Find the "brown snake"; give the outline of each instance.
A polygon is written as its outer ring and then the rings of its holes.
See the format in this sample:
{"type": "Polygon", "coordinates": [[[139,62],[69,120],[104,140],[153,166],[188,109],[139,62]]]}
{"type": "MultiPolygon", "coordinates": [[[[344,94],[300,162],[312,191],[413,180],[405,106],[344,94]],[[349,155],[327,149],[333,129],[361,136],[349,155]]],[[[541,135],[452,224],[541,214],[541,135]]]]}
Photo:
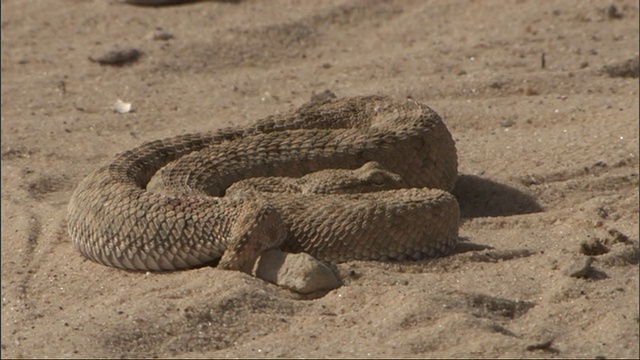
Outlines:
{"type": "Polygon", "coordinates": [[[329,100],[321,103],[309,103],[292,112],[267,117],[250,126],[182,136],[148,142],[132,150],[121,153],[82,180],[73,194],[68,207],[68,229],[73,243],[86,257],[103,264],[126,269],[149,270],[169,270],[193,267],[217,261],[219,266],[228,269],[240,269],[266,249],[277,248],[293,252],[306,252],[320,260],[336,263],[348,260],[416,259],[447,254],[458,240],[459,206],[450,193],[457,178],[457,158],[454,140],[438,115],[428,107],[413,100],[397,101],[380,95],[329,100]],[[346,169],[363,174],[365,193],[332,193],[234,191],[232,196],[223,196],[231,185],[244,179],[260,177],[254,183],[270,182],[265,177],[297,178],[316,172],[321,179],[328,169],[346,169]],[[399,178],[404,188],[375,190],[377,178],[366,174],[383,171],[399,178]],[[148,188],[149,181],[158,172],[167,191],[163,193],[148,188]]]}

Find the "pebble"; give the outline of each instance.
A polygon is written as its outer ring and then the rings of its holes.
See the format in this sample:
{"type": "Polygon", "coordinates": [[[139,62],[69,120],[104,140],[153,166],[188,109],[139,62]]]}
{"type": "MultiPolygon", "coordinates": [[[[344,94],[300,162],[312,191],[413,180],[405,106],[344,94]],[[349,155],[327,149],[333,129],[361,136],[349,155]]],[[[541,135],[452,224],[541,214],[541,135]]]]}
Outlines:
{"type": "Polygon", "coordinates": [[[527,351],[544,350],[550,350],[552,349],[553,339],[549,339],[544,341],[528,345],[526,348],[527,351]]]}
{"type": "Polygon", "coordinates": [[[595,256],[605,254],[609,252],[609,248],[602,243],[600,239],[590,239],[592,240],[585,241],[580,244],[580,250],[582,254],[590,256],[595,256]]]}
{"type": "Polygon", "coordinates": [[[293,254],[273,249],[264,252],[259,258],[254,266],[253,273],[257,277],[301,294],[309,294],[321,291],[327,291],[340,287],[342,284],[335,274],[328,266],[306,253],[301,253],[293,254]]]}
{"type": "Polygon", "coordinates": [[[566,273],[571,277],[584,279],[589,278],[593,269],[592,266],[594,259],[593,257],[587,257],[587,258],[576,261],[567,269],[566,273]]]}
{"type": "Polygon", "coordinates": [[[99,63],[101,65],[122,66],[126,64],[132,63],[138,60],[142,54],[141,50],[134,48],[126,48],[120,49],[111,50],[104,54],[98,57],[89,57],[89,60],[99,63]]]}

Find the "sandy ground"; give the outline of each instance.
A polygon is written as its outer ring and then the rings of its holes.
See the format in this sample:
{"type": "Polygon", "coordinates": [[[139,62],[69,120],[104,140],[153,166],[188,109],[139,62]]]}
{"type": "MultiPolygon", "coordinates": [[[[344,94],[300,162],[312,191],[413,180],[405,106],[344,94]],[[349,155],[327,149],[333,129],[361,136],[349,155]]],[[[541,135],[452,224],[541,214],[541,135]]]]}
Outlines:
{"type": "Polygon", "coordinates": [[[102,0],[2,0],[2,357],[639,357],[638,186],[639,83],[627,73],[602,70],[638,57],[639,22],[637,1],[616,1],[615,12],[608,1],[276,1],[201,2],[177,7],[149,8],[102,0]],[[457,143],[461,175],[455,193],[462,206],[461,245],[456,253],[443,259],[402,263],[350,262],[339,266],[344,286],[316,299],[302,300],[290,292],[244,274],[209,268],[163,274],[120,271],[85,260],[72,246],[66,231],[66,206],[76,183],[105,160],[146,140],[249,123],[261,117],[295,108],[326,88],[341,96],[384,94],[426,102],[442,115],[457,143]],[[110,49],[136,47],[144,54],[133,64],[117,67],[92,62],[110,49]],[[120,115],[110,109],[117,99],[133,103],[135,112],[120,115]]]}

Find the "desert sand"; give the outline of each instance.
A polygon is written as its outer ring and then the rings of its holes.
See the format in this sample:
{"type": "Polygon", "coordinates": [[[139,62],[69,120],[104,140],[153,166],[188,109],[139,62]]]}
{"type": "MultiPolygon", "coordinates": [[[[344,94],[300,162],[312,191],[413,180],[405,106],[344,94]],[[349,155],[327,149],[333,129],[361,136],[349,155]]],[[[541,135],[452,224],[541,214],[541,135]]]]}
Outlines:
{"type": "Polygon", "coordinates": [[[639,181],[639,85],[638,81],[639,7],[636,1],[504,0],[462,1],[251,1],[206,1],[171,7],[140,7],[107,0],[2,0],[2,358],[66,357],[533,357],[639,358],[639,181]],[[306,298],[246,274],[208,267],[169,273],[128,272],[99,265],[83,258],[73,247],[66,230],[66,206],[77,182],[103,162],[148,140],[251,123],[260,118],[294,109],[325,89],[341,96],[381,94],[424,102],[441,114],[457,143],[460,176],[455,192],[462,211],[459,247],[449,257],[413,262],[346,262],[337,267],[344,286],[314,298],[306,298]],[[118,66],[97,62],[112,49],[136,49],[138,57],[118,66]],[[111,107],[118,99],[133,105],[133,112],[117,113],[111,107]]]}

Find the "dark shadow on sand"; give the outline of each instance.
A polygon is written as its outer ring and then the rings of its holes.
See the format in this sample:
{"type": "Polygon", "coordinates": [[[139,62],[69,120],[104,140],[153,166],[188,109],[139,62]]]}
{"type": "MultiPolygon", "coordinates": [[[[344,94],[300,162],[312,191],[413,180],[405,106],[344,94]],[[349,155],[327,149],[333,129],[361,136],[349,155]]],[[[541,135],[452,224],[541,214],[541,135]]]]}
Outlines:
{"type": "Polygon", "coordinates": [[[515,188],[472,175],[467,175],[461,174],[458,178],[455,188],[452,192],[460,204],[461,218],[491,217],[506,216],[541,212],[545,210],[532,197],[515,188]]]}

